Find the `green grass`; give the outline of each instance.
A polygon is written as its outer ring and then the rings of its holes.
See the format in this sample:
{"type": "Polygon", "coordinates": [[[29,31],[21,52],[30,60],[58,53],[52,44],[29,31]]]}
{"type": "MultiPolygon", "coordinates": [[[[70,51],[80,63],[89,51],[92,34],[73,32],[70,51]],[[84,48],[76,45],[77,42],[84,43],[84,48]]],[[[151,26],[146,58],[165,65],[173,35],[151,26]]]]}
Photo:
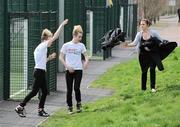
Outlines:
{"type": "Polygon", "coordinates": [[[161,72],[157,71],[157,93],[150,93],[149,82],[148,80],[148,88],[145,92],[140,90],[140,68],[137,59],[131,61],[127,63],[117,65],[110,69],[97,80],[92,83],[93,87],[96,87],[116,90],[112,96],[103,98],[95,102],[89,103],[84,105],[83,112],[78,114],[68,115],[65,109],[61,109],[44,122],[40,127],[180,127],[180,48],[177,48],[174,53],[173,53],[164,61],[165,71],[161,72]]]}
{"type": "MultiPolygon", "coordinates": [[[[28,89],[26,85],[28,84],[26,83],[24,83],[24,73],[16,72],[18,73],[12,72],[10,74],[10,98],[14,100],[22,100],[31,90],[32,89],[28,89]]],[[[37,96],[31,99],[33,100],[37,100],[38,98],[38,93],[37,96]]]]}

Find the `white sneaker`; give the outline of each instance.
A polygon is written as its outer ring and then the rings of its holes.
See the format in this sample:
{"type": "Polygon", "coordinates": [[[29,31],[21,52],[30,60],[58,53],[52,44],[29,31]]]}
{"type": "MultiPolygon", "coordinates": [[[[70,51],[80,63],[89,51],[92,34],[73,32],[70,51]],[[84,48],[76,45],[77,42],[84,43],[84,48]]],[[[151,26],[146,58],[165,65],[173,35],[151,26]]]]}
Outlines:
{"type": "Polygon", "coordinates": [[[19,104],[15,109],[16,113],[21,117],[26,117],[26,113],[25,108],[20,106],[19,104]]]}
{"type": "Polygon", "coordinates": [[[157,91],[155,89],[151,89],[152,93],[155,93],[157,91]]]}
{"type": "Polygon", "coordinates": [[[77,113],[83,112],[82,111],[82,107],[81,103],[77,103],[76,108],[77,106],[77,113]]]}
{"type": "Polygon", "coordinates": [[[68,107],[68,113],[69,115],[73,114],[73,107],[68,107]]]}

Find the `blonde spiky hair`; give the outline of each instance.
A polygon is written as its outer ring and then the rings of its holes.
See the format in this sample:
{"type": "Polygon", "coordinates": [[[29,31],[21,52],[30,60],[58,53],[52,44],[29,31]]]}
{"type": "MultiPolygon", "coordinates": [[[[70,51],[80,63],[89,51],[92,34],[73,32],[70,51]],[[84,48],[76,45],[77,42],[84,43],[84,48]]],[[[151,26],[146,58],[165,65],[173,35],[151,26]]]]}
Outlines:
{"type": "Polygon", "coordinates": [[[51,31],[46,28],[47,29],[45,29],[42,31],[41,40],[47,40],[49,38],[47,37],[52,37],[53,35],[51,31]]]}
{"type": "Polygon", "coordinates": [[[75,37],[78,33],[82,33],[83,35],[83,31],[81,25],[75,25],[73,31],[73,35],[75,35],[75,37]]]}

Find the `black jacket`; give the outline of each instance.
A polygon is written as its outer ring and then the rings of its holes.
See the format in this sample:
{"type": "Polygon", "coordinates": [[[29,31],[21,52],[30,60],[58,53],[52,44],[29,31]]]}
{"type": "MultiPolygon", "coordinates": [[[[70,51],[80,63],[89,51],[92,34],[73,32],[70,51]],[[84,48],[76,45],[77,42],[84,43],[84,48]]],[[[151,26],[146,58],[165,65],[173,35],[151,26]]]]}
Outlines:
{"type": "Polygon", "coordinates": [[[157,66],[160,71],[164,70],[163,63],[162,65],[162,60],[166,58],[177,46],[177,43],[175,42],[170,42],[166,40],[165,39],[162,43],[158,38],[154,37],[152,37],[148,40],[145,40],[141,39],[140,50],[140,54],[146,53],[147,54],[145,59],[149,59],[147,60],[145,60],[144,65],[150,65],[150,62],[152,62],[156,63],[157,66]]]}

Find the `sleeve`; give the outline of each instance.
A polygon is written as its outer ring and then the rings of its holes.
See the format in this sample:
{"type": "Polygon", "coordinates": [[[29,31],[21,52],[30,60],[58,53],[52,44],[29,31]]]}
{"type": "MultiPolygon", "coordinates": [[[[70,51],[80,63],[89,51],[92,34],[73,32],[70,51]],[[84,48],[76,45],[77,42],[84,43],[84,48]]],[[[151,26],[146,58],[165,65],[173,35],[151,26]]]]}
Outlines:
{"type": "Polygon", "coordinates": [[[61,53],[66,54],[66,45],[64,44],[61,49],[60,52],[63,52],[61,53]]]}
{"type": "Polygon", "coordinates": [[[155,37],[157,37],[162,43],[163,41],[163,40],[160,36],[160,35],[157,31],[153,30],[152,32],[152,36],[155,37]]]}
{"type": "Polygon", "coordinates": [[[42,41],[41,48],[43,48],[43,49],[48,47],[48,41],[44,41],[43,43],[42,41]]]}
{"type": "Polygon", "coordinates": [[[134,41],[133,41],[135,45],[138,45],[140,43],[141,39],[141,32],[138,32],[135,37],[134,41]]]}
{"type": "Polygon", "coordinates": [[[82,53],[85,53],[87,51],[85,46],[82,42],[82,53]]]}

